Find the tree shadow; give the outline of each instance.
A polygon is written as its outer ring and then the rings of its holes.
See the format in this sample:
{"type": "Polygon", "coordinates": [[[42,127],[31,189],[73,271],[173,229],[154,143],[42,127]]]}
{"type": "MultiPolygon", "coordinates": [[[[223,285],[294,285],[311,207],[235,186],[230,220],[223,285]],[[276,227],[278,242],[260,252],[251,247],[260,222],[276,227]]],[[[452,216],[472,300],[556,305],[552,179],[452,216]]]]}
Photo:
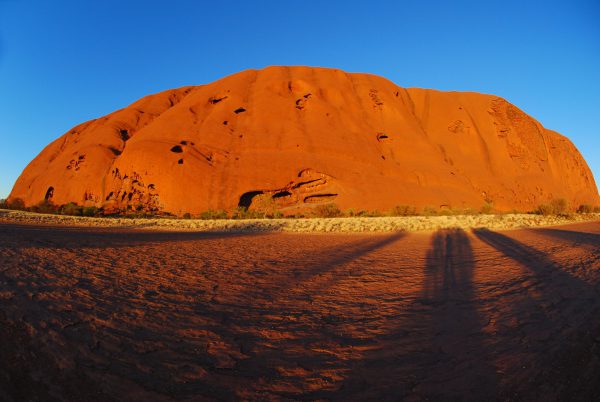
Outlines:
{"type": "MultiPolygon", "coordinates": [[[[274,366],[281,368],[298,367],[311,372],[310,376],[319,377],[321,371],[340,366],[335,354],[312,349],[320,345],[332,343],[344,348],[361,342],[339,331],[339,327],[347,318],[340,312],[314,302],[313,297],[321,295],[324,290],[332,287],[346,277],[340,270],[361,257],[376,251],[405,237],[406,233],[399,233],[358,240],[342,246],[328,248],[309,255],[299,253],[289,256],[288,265],[271,275],[266,282],[250,284],[241,288],[236,294],[227,296],[228,303],[197,303],[197,313],[215,318],[216,325],[209,328],[221,337],[239,345],[248,358],[238,360],[236,368],[259,378],[270,378],[272,382],[281,380],[274,366]],[[283,339],[274,349],[270,337],[275,333],[283,339]],[[323,275],[336,275],[330,279],[322,279],[323,275]],[[239,305],[230,303],[232,298],[239,300],[239,305]]],[[[307,381],[305,373],[296,377],[292,374],[286,375],[285,382],[294,387],[303,387],[307,381]]],[[[297,398],[299,394],[281,391],[276,394],[280,397],[297,398]]]]}
{"type": "MultiPolygon", "coordinates": [[[[259,379],[278,380],[277,362],[310,361],[318,367],[332,366],[337,362],[328,354],[313,351],[306,347],[307,342],[321,341],[328,335],[314,330],[324,318],[321,313],[309,311],[310,302],[299,308],[289,302],[290,290],[301,285],[319,286],[320,275],[332,272],[364,255],[383,247],[403,237],[404,233],[381,236],[371,236],[326,249],[318,248],[311,254],[290,253],[283,271],[274,270],[265,283],[253,284],[242,281],[241,295],[222,299],[205,297],[199,290],[184,301],[178,294],[172,299],[169,293],[150,294],[147,283],[139,288],[112,286],[115,275],[129,279],[118,269],[133,263],[122,259],[129,251],[117,254],[116,266],[107,273],[91,264],[86,269],[102,276],[78,278],[77,268],[43,259],[53,248],[70,247],[70,242],[77,242],[78,247],[92,247],[87,244],[101,243],[106,247],[121,247],[125,245],[146,245],[151,242],[196,240],[256,235],[252,233],[198,233],[112,232],[65,231],[57,237],[54,229],[42,228],[36,244],[42,248],[31,263],[35,269],[20,270],[16,275],[0,272],[0,284],[13,290],[12,303],[28,313],[28,326],[40,331],[44,322],[50,322],[56,341],[40,335],[41,345],[32,341],[32,348],[41,353],[51,348],[49,360],[63,353],[62,360],[71,359],[76,369],[84,373],[83,382],[102,376],[104,384],[133,383],[132,388],[175,398],[203,397],[227,400],[236,399],[236,390],[242,388],[251,389],[259,379]],[[291,334],[290,339],[283,341],[275,348],[266,346],[274,333],[291,334]],[[37,299],[37,292],[53,295],[52,299],[37,299]],[[294,321],[286,319],[296,314],[300,309],[304,316],[294,321]],[[71,296],[60,299],[60,294],[66,292],[71,296]],[[77,236],[88,236],[92,238],[83,241],[77,236]],[[168,316],[168,326],[163,320],[168,316]]],[[[24,379],[43,369],[31,362],[23,365],[24,379]]],[[[72,377],[72,371],[65,371],[64,376],[58,376],[56,382],[72,377]]],[[[160,250],[153,247],[139,250],[153,254],[160,250]]],[[[306,378],[290,379],[300,384],[306,378]]],[[[184,253],[197,248],[188,245],[184,253]]],[[[179,291],[193,291],[193,285],[179,291]]],[[[169,263],[156,274],[169,269],[169,263]]],[[[172,253],[177,245],[165,249],[172,253]]],[[[194,269],[188,259],[188,269],[194,269]]],[[[249,253],[248,260],[256,258],[249,253]]]]}
{"type": "MultiPolygon", "coordinates": [[[[547,254],[503,234],[485,229],[474,229],[473,233],[481,240],[522,265],[535,274],[538,279],[544,280],[547,285],[552,286],[562,285],[571,288],[580,296],[586,295],[591,296],[589,284],[563,270],[561,266],[552,260],[547,254]]],[[[566,234],[558,232],[557,236],[571,236],[570,232],[566,234]]],[[[548,234],[549,229],[542,233],[548,234]]]]}
{"type": "Polygon", "coordinates": [[[569,242],[572,242],[575,246],[583,244],[594,246],[600,248],[600,234],[591,233],[558,229],[538,228],[531,231],[542,234],[548,237],[556,238],[562,240],[569,242]]]}
{"type": "MultiPolygon", "coordinates": [[[[61,354],[86,376],[82,379],[71,374],[51,378],[57,383],[73,378],[83,383],[102,378],[101,392],[114,385],[150,392],[149,397],[236,399],[241,398],[363,400],[442,400],[539,399],[534,392],[555,378],[551,371],[531,380],[527,377],[510,377],[512,382],[522,379],[524,389],[505,389],[493,364],[500,353],[519,356],[515,350],[531,348],[540,367],[557,366],[556,351],[572,340],[561,335],[564,326],[576,326],[593,310],[577,311],[583,304],[598,305],[598,295],[587,283],[563,271],[547,255],[502,234],[481,230],[472,231],[479,239],[525,267],[536,278],[535,289],[515,280],[515,286],[523,297],[516,299],[522,327],[508,329],[501,339],[491,339],[482,310],[481,281],[474,282],[475,270],[488,268],[483,261],[476,264],[471,239],[463,230],[441,230],[432,235],[424,264],[415,265],[424,276],[414,275],[414,291],[407,292],[402,271],[386,289],[365,287],[355,292],[347,286],[386,277],[373,274],[405,269],[393,256],[412,256],[402,246],[383,256],[376,252],[404,237],[405,233],[335,240],[336,246],[325,248],[318,234],[311,237],[289,236],[297,240],[259,244],[265,254],[253,255],[250,247],[233,259],[229,248],[213,259],[219,270],[232,270],[219,279],[222,288],[235,284],[223,291],[213,289],[209,270],[199,279],[193,275],[204,268],[198,264],[212,248],[175,244],[161,249],[162,235],[180,241],[227,237],[233,234],[191,233],[154,233],[123,232],[111,243],[111,230],[99,234],[109,244],[146,244],[157,240],[157,245],[142,250],[151,256],[140,261],[141,265],[164,253],[181,254],[182,260],[159,260],[160,269],[149,273],[144,270],[128,279],[130,261],[125,258],[136,250],[116,250],[117,262],[106,271],[89,264],[96,277],[74,278],[70,265],[50,260],[53,230],[45,232],[33,268],[14,259],[3,259],[13,265],[11,273],[0,270],[0,291],[13,290],[14,298],[4,302],[0,293],[0,309],[27,315],[27,325],[37,332],[28,345],[51,360],[61,354]],[[181,263],[184,272],[171,291],[147,292],[170,283],[160,278],[181,263]],[[547,310],[534,292],[568,298],[554,310],[547,310]],[[38,299],[35,292],[52,288],[53,299],[38,299]],[[342,282],[340,296],[321,297],[342,282]],[[538,334],[538,327],[551,334],[540,341],[529,336],[538,334]],[[403,300],[391,298],[383,304],[378,296],[410,295],[403,300]],[[127,284],[113,287],[113,271],[127,284]],[[47,336],[42,321],[52,330],[53,340],[47,336]],[[344,283],[351,270],[356,279],[344,283]],[[201,257],[186,258],[197,252],[201,257]],[[374,253],[374,258],[360,258],[374,253]]],[[[87,232],[67,234],[56,241],[84,243],[75,237],[87,232]]],[[[503,293],[486,307],[495,308],[510,301],[503,293]]],[[[577,365],[569,365],[574,373],[557,372],[576,383],[577,365]]],[[[32,361],[24,375],[36,375],[41,369],[32,361]]],[[[240,240],[220,246],[244,248],[247,243],[240,240]]],[[[579,395],[572,387],[559,395],[579,395]]],[[[14,314],[6,320],[7,325],[15,322],[14,314]]],[[[10,233],[0,233],[9,242],[10,233]]],[[[46,370],[54,370],[52,360],[46,370]]]]}
{"type": "Polygon", "coordinates": [[[278,232],[279,228],[275,227],[271,230],[251,231],[249,227],[240,226],[239,230],[217,231],[194,231],[140,230],[138,226],[128,227],[100,228],[53,226],[8,224],[0,223],[0,246],[10,247],[14,249],[31,248],[66,249],[132,247],[153,243],[192,241],[249,236],[258,236],[273,232],[278,232]]]}
{"type": "MultiPolygon", "coordinates": [[[[307,255],[304,251],[295,254],[291,253],[286,264],[281,271],[270,277],[266,283],[260,284],[261,293],[266,296],[274,303],[290,296],[290,290],[302,286],[305,291],[314,293],[334,285],[334,283],[342,279],[341,275],[330,280],[322,281],[315,278],[328,274],[353,261],[399,240],[406,236],[406,232],[397,232],[389,235],[385,235],[354,241],[341,247],[335,246],[307,255]]],[[[251,289],[243,288],[241,292],[246,292],[251,289]]],[[[255,283],[248,286],[255,287],[255,283]]]]}
{"type": "MultiPolygon", "coordinates": [[[[476,229],[472,232],[482,241],[521,265],[532,275],[531,279],[526,278],[518,283],[519,298],[510,300],[511,317],[515,322],[504,336],[504,347],[513,357],[521,355],[519,364],[506,373],[508,381],[500,397],[523,400],[591,400],[590,395],[597,395],[600,390],[598,372],[594,375],[595,381],[583,383],[579,379],[588,374],[589,368],[600,366],[597,362],[573,361],[572,354],[582,354],[581,347],[590,337],[599,336],[595,318],[600,310],[598,290],[585,281],[569,273],[549,255],[506,235],[486,229],[476,229]]],[[[574,238],[590,240],[586,233],[582,236],[568,231],[549,229],[542,229],[543,233],[569,240],[574,238]]]]}
{"type": "Polygon", "coordinates": [[[477,297],[473,283],[474,260],[468,235],[460,229],[438,231],[433,236],[430,249],[427,253],[422,289],[418,298],[410,305],[399,308],[397,315],[386,323],[382,333],[372,340],[368,349],[359,359],[350,364],[350,371],[339,387],[330,391],[319,391],[309,394],[308,398],[345,400],[489,400],[491,395],[495,395],[497,384],[496,372],[489,358],[482,329],[485,324],[477,309],[477,297]]]}

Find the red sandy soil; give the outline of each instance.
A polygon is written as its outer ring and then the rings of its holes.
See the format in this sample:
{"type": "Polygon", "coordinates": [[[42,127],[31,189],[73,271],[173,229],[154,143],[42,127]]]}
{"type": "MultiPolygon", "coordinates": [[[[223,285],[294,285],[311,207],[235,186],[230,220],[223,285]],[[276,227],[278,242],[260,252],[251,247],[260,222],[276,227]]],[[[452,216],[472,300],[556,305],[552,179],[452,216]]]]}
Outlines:
{"type": "Polygon", "coordinates": [[[13,400],[308,400],[597,400],[600,396],[600,221],[559,227],[498,232],[483,230],[374,235],[166,233],[108,229],[0,225],[0,399],[13,400]]]}

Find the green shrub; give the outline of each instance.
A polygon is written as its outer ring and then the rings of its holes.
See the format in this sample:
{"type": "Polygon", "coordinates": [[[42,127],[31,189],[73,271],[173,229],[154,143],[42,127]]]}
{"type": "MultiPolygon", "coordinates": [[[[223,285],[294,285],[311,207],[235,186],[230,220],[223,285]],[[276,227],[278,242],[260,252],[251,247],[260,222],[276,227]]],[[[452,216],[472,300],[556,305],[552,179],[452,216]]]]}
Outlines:
{"type": "Polygon", "coordinates": [[[594,212],[594,207],[591,205],[587,204],[583,204],[579,206],[577,210],[578,213],[583,213],[585,214],[594,212]]]}
{"type": "Polygon", "coordinates": [[[327,218],[338,217],[342,215],[341,211],[336,204],[330,203],[316,206],[313,211],[316,217],[327,218]]]}
{"type": "Polygon", "coordinates": [[[370,210],[372,211],[364,210],[360,210],[354,215],[357,217],[381,217],[385,215],[381,211],[377,210],[370,210]]]}
{"type": "Polygon", "coordinates": [[[6,200],[6,207],[7,209],[18,210],[26,210],[25,204],[23,200],[20,198],[15,198],[11,200],[6,200]]]}
{"type": "Polygon", "coordinates": [[[551,200],[548,204],[543,204],[539,205],[535,211],[535,213],[542,215],[564,215],[567,211],[567,203],[565,199],[560,198],[551,200]]]}
{"type": "Polygon", "coordinates": [[[252,210],[252,211],[248,210],[248,208],[244,207],[239,207],[232,211],[231,218],[234,219],[252,219],[256,217],[256,216],[260,214],[256,211],[252,210]]]}
{"type": "Polygon", "coordinates": [[[390,213],[391,216],[413,216],[417,215],[417,210],[415,207],[406,205],[399,205],[394,207],[390,213]]]}
{"type": "Polygon", "coordinates": [[[98,208],[94,206],[86,206],[88,207],[83,207],[82,211],[82,215],[85,216],[89,217],[96,216],[99,212],[99,208],[98,208]]]}
{"type": "Polygon", "coordinates": [[[427,216],[435,216],[439,214],[438,210],[432,207],[428,206],[425,206],[422,211],[422,215],[427,216]]]}
{"type": "Polygon", "coordinates": [[[222,210],[210,210],[210,209],[206,211],[201,212],[199,216],[200,219],[208,220],[213,219],[227,219],[228,215],[226,211],[222,210]]]}
{"type": "Polygon", "coordinates": [[[191,219],[192,217],[190,213],[188,212],[187,212],[183,214],[182,217],[184,219],[191,219]]]}
{"type": "Polygon", "coordinates": [[[232,211],[231,218],[234,219],[244,219],[247,213],[248,209],[245,207],[237,207],[236,209],[232,211]]]}
{"type": "Polygon", "coordinates": [[[215,211],[215,219],[228,219],[229,217],[228,212],[222,209],[215,211]]]}
{"type": "Polygon", "coordinates": [[[555,199],[551,201],[551,205],[553,209],[555,214],[559,215],[561,214],[565,214],[567,211],[567,206],[568,208],[567,202],[566,200],[561,198],[562,199],[555,199]]]}
{"type": "Polygon", "coordinates": [[[552,209],[550,205],[548,204],[541,204],[536,208],[537,209],[533,212],[539,215],[552,215],[552,209]]]}
{"type": "Polygon", "coordinates": [[[494,206],[492,202],[488,202],[486,201],[480,210],[480,213],[485,214],[491,214],[494,210],[494,206]]]}
{"type": "Polygon", "coordinates": [[[73,202],[70,202],[70,203],[63,205],[59,208],[59,213],[63,215],[79,216],[83,215],[83,207],[80,206],[73,202]]]}
{"type": "Polygon", "coordinates": [[[31,207],[31,211],[40,213],[44,213],[49,214],[56,213],[58,208],[50,201],[46,200],[42,200],[36,205],[31,207]]]}
{"type": "MultiPolygon", "coordinates": [[[[151,214],[146,212],[140,211],[142,212],[130,212],[123,214],[122,210],[121,212],[117,213],[118,214],[104,215],[105,216],[110,216],[118,218],[137,219],[139,219],[156,218],[157,216],[151,214]]],[[[167,217],[171,219],[175,219],[176,217],[175,215],[167,214],[164,216],[167,217]]],[[[95,214],[100,215],[103,211],[102,209],[98,209],[97,213],[95,214]]]]}

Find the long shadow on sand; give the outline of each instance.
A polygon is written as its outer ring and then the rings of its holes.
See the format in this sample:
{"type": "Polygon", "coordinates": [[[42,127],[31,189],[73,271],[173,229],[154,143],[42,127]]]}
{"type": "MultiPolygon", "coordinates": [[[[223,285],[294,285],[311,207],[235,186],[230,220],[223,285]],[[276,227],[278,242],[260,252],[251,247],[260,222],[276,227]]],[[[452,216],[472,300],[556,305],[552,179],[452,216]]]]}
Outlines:
{"type": "Polygon", "coordinates": [[[469,238],[463,230],[440,230],[433,235],[430,249],[427,254],[421,295],[407,310],[398,311],[398,316],[385,324],[386,332],[372,339],[371,346],[361,359],[350,364],[351,370],[339,388],[328,392],[321,391],[313,393],[309,397],[342,400],[485,400],[495,393],[497,385],[496,373],[487,356],[482,329],[484,324],[477,310],[477,302],[473,284],[474,261],[469,238]]]}
{"type": "Polygon", "coordinates": [[[427,376],[421,386],[422,394],[433,400],[453,400],[457,399],[470,400],[484,400],[497,392],[497,374],[486,349],[486,335],[482,332],[486,322],[477,310],[480,306],[475,290],[474,279],[475,262],[469,236],[461,229],[439,231],[434,235],[431,249],[428,253],[425,276],[423,302],[432,306],[429,328],[433,336],[431,341],[434,346],[436,362],[427,369],[427,376]]]}
{"type": "MultiPolygon", "coordinates": [[[[203,397],[225,400],[237,399],[236,389],[250,389],[266,379],[278,380],[282,375],[276,370],[280,364],[305,359],[320,368],[336,364],[335,358],[326,353],[315,352],[305,347],[307,342],[322,340],[324,335],[314,331],[323,315],[306,308],[306,319],[291,321],[286,319],[294,306],[286,306],[286,290],[300,285],[317,284],[319,275],[335,270],[356,259],[400,239],[404,234],[398,233],[355,241],[330,249],[319,249],[309,256],[291,254],[287,265],[262,284],[258,294],[242,280],[245,287],[240,297],[230,295],[225,299],[205,297],[199,292],[188,299],[168,294],[146,296],[128,284],[112,287],[111,275],[98,275],[91,281],[80,281],[65,291],[65,285],[77,271],[48,262],[32,270],[19,271],[18,278],[0,271],[0,283],[11,284],[12,295],[11,304],[21,305],[30,328],[43,334],[42,326],[49,322],[55,338],[51,340],[44,336],[31,340],[30,347],[45,358],[46,367],[41,368],[33,362],[21,361],[6,373],[9,379],[18,376],[22,388],[31,390],[30,394],[12,394],[17,399],[22,396],[44,399],[49,396],[45,387],[34,380],[35,372],[53,369],[52,359],[72,362],[73,368],[53,377],[54,387],[62,388],[61,381],[68,381],[76,397],[87,396],[84,384],[102,379],[103,390],[118,395],[123,399],[170,397],[178,398],[203,397]],[[79,296],[53,301],[38,300],[35,293],[53,287],[79,296]],[[269,337],[287,333],[292,339],[277,342],[269,337]]],[[[161,233],[136,233],[121,234],[107,233],[96,234],[112,247],[135,243],[139,237],[144,241],[159,241],[163,239],[196,240],[232,235],[233,234],[161,233]]],[[[55,238],[52,231],[43,229],[41,248],[63,247],[72,241],[87,244],[76,238],[82,234],[67,232],[55,238]]],[[[304,381],[303,377],[297,379],[298,387],[304,381]]],[[[28,342],[27,337],[24,333],[22,342],[28,342]]],[[[122,271],[113,274],[123,276],[122,271]]]]}
{"type": "MultiPolygon", "coordinates": [[[[590,285],[584,281],[566,272],[545,253],[538,250],[503,234],[485,229],[476,229],[472,232],[481,240],[524,266],[547,284],[551,286],[555,285],[567,286],[575,291],[575,295],[581,297],[586,296],[592,296],[590,285]]],[[[562,239],[574,232],[569,232],[567,233],[557,233],[562,239]]],[[[542,230],[541,232],[545,234],[555,233],[555,230],[542,230]]]]}
{"type": "MultiPolygon", "coordinates": [[[[485,230],[473,231],[478,238],[525,267],[536,283],[527,287],[517,280],[514,285],[521,297],[510,300],[529,304],[515,307],[523,324],[514,333],[511,327],[498,341],[486,332],[479,282],[474,282],[475,270],[488,268],[475,259],[470,237],[462,230],[443,230],[433,234],[424,263],[414,270],[414,293],[407,292],[402,271],[393,265],[393,256],[412,256],[401,246],[382,253],[377,252],[403,238],[404,233],[331,242],[329,249],[306,237],[290,237],[296,240],[280,243],[265,236],[256,257],[243,237],[254,233],[233,234],[129,232],[115,235],[109,229],[88,241],[114,247],[116,258],[107,269],[102,261],[86,267],[90,274],[80,278],[76,269],[58,259],[83,250],[53,252],[53,248],[69,247],[72,242],[94,248],[77,232],[61,234],[55,239],[51,230],[42,232],[40,250],[32,250],[32,265],[26,259],[28,252],[0,255],[11,270],[0,270],[0,325],[10,330],[0,330],[0,357],[11,363],[0,368],[0,389],[14,399],[52,400],[50,387],[74,400],[108,400],[111,396],[123,400],[213,399],[372,400],[540,400],[537,389],[556,378],[573,384],[559,395],[590,395],[589,388],[600,381],[587,381],[587,391],[575,393],[580,378],[597,380],[599,369],[587,375],[557,355],[570,340],[559,332],[572,327],[578,330],[599,302],[596,289],[559,268],[550,256],[505,235],[485,230]],[[533,378],[513,376],[526,387],[505,390],[494,368],[495,345],[509,351],[513,348],[532,349],[539,367],[558,367],[533,378]],[[224,238],[239,236],[214,257],[211,241],[159,246],[163,242],[224,238]],[[138,273],[128,271],[133,263],[125,258],[135,252],[120,245],[146,245],[158,242],[144,249],[138,273]],[[399,289],[366,286],[355,292],[343,283],[363,285],[362,281],[386,278],[399,289]],[[540,341],[528,338],[538,325],[551,334],[540,341]],[[376,299],[402,293],[412,295],[401,301],[376,299]],[[558,307],[541,299],[560,294],[558,307]],[[210,293],[212,275],[219,286],[210,293]],[[31,357],[42,356],[42,367],[31,357]],[[180,270],[182,275],[166,275],[172,270],[180,270]],[[158,258],[157,268],[146,266],[158,258]],[[214,265],[201,265],[204,258],[214,265]],[[333,288],[330,297],[320,297],[333,288]],[[229,253],[231,246],[242,252],[229,253]],[[387,309],[382,317],[378,308],[387,309]],[[18,381],[18,389],[9,385],[18,381]],[[316,303],[308,296],[318,296],[316,303]]],[[[5,248],[14,235],[34,239],[36,233],[4,232],[0,229],[0,241],[5,248]]],[[[504,303],[502,296],[490,302],[493,309],[504,303]]]]}
{"type": "MultiPolygon", "coordinates": [[[[590,357],[590,348],[583,350],[592,338],[598,335],[598,325],[593,324],[600,307],[598,290],[586,282],[567,272],[547,254],[503,234],[483,229],[477,229],[472,232],[481,240],[523,266],[532,276],[526,289],[521,283],[520,289],[522,300],[512,307],[517,324],[505,340],[513,346],[508,351],[515,355],[519,350],[523,357],[517,368],[508,374],[512,379],[500,396],[504,399],[531,400],[592,400],[591,395],[597,395],[600,390],[598,369],[600,364],[590,357]],[[518,344],[513,343],[515,339],[521,339],[518,344]],[[590,375],[595,379],[589,382],[590,375]],[[595,331],[596,335],[592,335],[590,331],[595,331]]],[[[544,234],[555,234],[562,239],[573,240],[573,232],[544,229],[544,234]]]]}
{"type": "MultiPolygon", "coordinates": [[[[213,315],[218,320],[208,329],[239,345],[247,357],[238,361],[236,367],[241,372],[250,373],[256,380],[285,383],[285,388],[301,389],[306,386],[307,373],[297,376],[289,372],[284,378],[279,371],[296,370],[314,372],[307,377],[314,377],[313,381],[319,381],[322,372],[339,367],[339,360],[334,354],[317,350],[322,344],[332,343],[347,348],[364,342],[336,330],[343,319],[333,308],[314,305],[310,295],[317,295],[345,278],[345,273],[340,270],[362,257],[404,238],[405,232],[388,235],[354,241],[341,247],[321,250],[310,255],[290,255],[288,264],[268,278],[268,281],[242,288],[237,296],[244,304],[198,303],[198,313],[213,315]],[[329,274],[335,274],[335,279],[321,279],[329,274]]],[[[280,397],[297,398],[299,393],[282,390],[276,394],[280,397]]],[[[256,381],[252,386],[260,384],[256,381]]]]}
{"type": "MultiPolygon", "coordinates": [[[[285,266],[281,267],[280,271],[269,277],[267,282],[260,284],[261,294],[273,302],[279,299],[289,297],[289,290],[301,287],[307,292],[314,293],[323,288],[332,286],[337,281],[343,279],[344,275],[339,275],[330,280],[321,280],[320,277],[331,273],[339,268],[356,260],[362,256],[369,254],[401,239],[407,235],[403,232],[398,232],[393,234],[378,236],[376,238],[362,239],[341,246],[336,246],[306,255],[304,252],[296,254],[291,251],[285,266]]],[[[248,288],[244,288],[240,290],[245,293],[253,290],[248,288]]],[[[249,284],[254,288],[257,284],[249,284]]]]}
{"type": "Polygon", "coordinates": [[[6,224],[0,223],[0,247],[5,246],[15,249],[26,248],[50,248],[54,249],[63,248],[69,249],[90,248],[134,247],[143,245],[147,243],[157,243],[187,241],[238,237],[243,236],[259,236],[270,232],[277,231],[277,226],[268,231],[251,231],[249,227],[244,229],[242,221],[240,230],[222,231],[188,231],[140,230],[135,227],[129,228],[116,227],[112,228],[95,228],[77,227],[6,224]]]}
{"type": "Polygon", "coordinates": [[[534,230],[534,232],[542,234],[546,236],[569,242],[573,243],[575,245],[584,244],[594,246],[600,250],[600,234],[591,233],[574,231],[567,230],[539,228],[534,230]]]}

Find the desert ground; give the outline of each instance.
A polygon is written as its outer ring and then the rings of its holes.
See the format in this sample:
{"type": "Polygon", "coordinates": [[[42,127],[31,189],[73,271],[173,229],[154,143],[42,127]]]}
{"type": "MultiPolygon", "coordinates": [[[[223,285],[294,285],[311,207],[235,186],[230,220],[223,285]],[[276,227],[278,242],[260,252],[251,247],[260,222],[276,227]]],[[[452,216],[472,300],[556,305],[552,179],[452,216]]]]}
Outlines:
{"type": "Polygon", "coordinates": [[[377,233],[293,233],[265,230],[253,231],[145,230],[131,226],[98,227],[28,222],[3,218],[0,228],[0,400],[67,401],[202,400],[492,400],[513,401],[598,400],[600,392],[600,220],[545,227],[505,230],[467,225],[412,232],[399,230],[377,233]]]}

